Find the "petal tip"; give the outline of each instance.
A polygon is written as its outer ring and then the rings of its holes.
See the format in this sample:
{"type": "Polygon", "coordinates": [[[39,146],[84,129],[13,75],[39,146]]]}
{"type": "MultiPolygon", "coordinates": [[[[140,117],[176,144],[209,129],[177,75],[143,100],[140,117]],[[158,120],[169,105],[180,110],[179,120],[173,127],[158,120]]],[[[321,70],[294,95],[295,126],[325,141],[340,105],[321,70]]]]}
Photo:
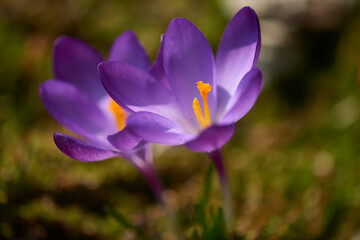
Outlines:
{"type": "Polygon", "coordinates": [[[57,37],[54,42],[54,46],[57,46],[67,42],[68,41],[73,40],[77,39],[76,38],[65,35],[63,35],[58,37],[57,37]]]}
{"type": "MultiPolygon", "coordinates": [[[[113,43],[112,49],[113,47],[114,49],[114,44],[115,44],[119,41],[127,39],[126,40],[134,41],[138,41],[137,36],[135,32],[131,30],[127,30],[125,31],[117,37],[116,38],[113,43]]],[[[113,51],[110,51],[110,55],[111,53],[113,51]]]]}
{"type": "Polygon", "coordinates": [[[46,93],[48,88],[48,85],[51,85],[56,83],[58,81],[54,80],[48,80],[40,84],[38,88],[39,92],[39,95],[43,102],[46,97],[46,93]]]}
{"type": "Polygon", "coordinates": [[[60,138],[64,136],[64,135],[60,133],[56,132],[54,133],[53,134],[53,138],[55,142],[58,138],[60,138]]]}
{"type": "Polygon", "coordinates": [[[131,152],[141,141],[141,139],[135,135],[130,132],[126,127],[125,129],[121,131],[116,133],[117,134],[109,135],[107,136],[107,140],[116,148],[121,152],[131,152]]]}
{"type": "MultiPolygon", "coordinates": [[[[100,62],[97,66],[98,75],[99,77],[101,82],[103,82],[103,80],[104,80],[107,73],[109,69],[109,67],[113,66],[115,62],[111,61],[106,61],[104,62],[100,62]]],[[[121,62],[116,62],[116,64],[121,64],[121,62]]]]}
{"type": "Polygon", "coordinates": [[[176,24],[180,22],[187,21],[189,21],[187,19],[179,17],[172,19],[170,23],[171,24],[176,24]]]}
{"type": "Polygon", "coordinates": [[[60,54],[66,49],[71,48],[75,48],[76,46],[80,46],[84,45],[89,47],[91,48],[87,43],[77,38],[65,35],[59,37],[57,37],[54,42],[54,58],[56,54],[60,54]]]}
{"type": "Polygon", "coordinates": [[[44,87],[45,82],[43,83],[41,83],[38,87],[38,92],[39,90],[40,99],[43,95],[44,87]]]}
{"type": "Polygon", "coordinates": [[[59,133],[54,133],[53,136],[54,141],[59,150],[69,157],[82,162],[89,162],[100,161],[121,155],[117,152],[115,152],[110,149],[105,149],[100,147],[66,135],[59,133]]]}
{"type": "Polygon", "coordinates": [[[137,38],[137,36],[135,32],[131,30],[127,30],[121,35],[119,36],[127,36],[133,38],[137,38]]]}
{"type": "Polygon", "coordinates": [[[100,62],[97,66],[97,68],[98,72],[102,70],[104,68],[104,64],[106,64],[106,62],[100,62]]]}
{"type": "Polygon", "coordinates": [[[246,6],[244,7],[237,12],[240,13],[240,12],[244,14],[249,14],[258,16],[257,15],[255,11],[252,7],[248,6],[246,6]]]}
{"type": "Polygon", "coordinates": [[[181,26],[182,25],[190,25],[196,27],[192,22],[184,18],[180,18],[180,17],[178,18],[174,18],[170,23],[168,28],[181,26]]]}

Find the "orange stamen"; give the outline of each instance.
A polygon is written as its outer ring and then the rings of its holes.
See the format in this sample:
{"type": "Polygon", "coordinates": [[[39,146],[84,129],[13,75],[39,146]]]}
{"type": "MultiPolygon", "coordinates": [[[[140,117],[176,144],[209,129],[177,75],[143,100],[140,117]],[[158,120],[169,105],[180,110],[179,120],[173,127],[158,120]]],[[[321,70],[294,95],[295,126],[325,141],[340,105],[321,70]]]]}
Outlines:
{"type": "Polygon", "coordinates": [[[196,99],[198,98],[194,98],[193,102],[193,106],[194,112],[196,116],[198,121],[199,121],[201,128],[201,130],[206,127],[206,121],[204,117],[198,100],[196,99]]]}
{"type": "Polygon", "coordinates": [[[121,108],[112,98],[108,109],[108,110],[113,113],[116,123],[117,126],[120,132],[123,128],[125,128],[126,123],[127,115],[123,108],[121,108]]]}
{"type": "Polygon", "coordinates": [[[208,94],[211,90],[212,89],[211,85],[207,83],[203,83],[201,80],[196,83],[203,101],[204,111],[204,115],[203,115],[199,102],[195,97],[193,103],[193,108],[196,116],[201,126],[201,130],[206,127],[207,127],[211,125],[211,121],[209,108],[207,98],[208,94]]]}

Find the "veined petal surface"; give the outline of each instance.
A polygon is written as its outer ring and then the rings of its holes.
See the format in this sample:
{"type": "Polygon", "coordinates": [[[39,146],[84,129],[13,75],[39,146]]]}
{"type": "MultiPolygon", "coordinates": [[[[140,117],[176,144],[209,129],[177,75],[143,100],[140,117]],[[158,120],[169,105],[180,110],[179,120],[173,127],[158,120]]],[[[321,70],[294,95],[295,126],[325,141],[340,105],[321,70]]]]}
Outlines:
{"type": "Polygon", "coordinates": [[[106,94],[98,78],[97,69],[97,65],[104,60],[100,53],[89,45],[75,38],[65,36],[57,39],[54,47],[53,62],[53,66],[55,78],[72,84],[88,95],[88,96],[96,102],[100,101],[106,94]]]}
{"type": "Polygon", "coordinates": [[[120,154],[108,149],[104,149],[87,142],[74,138],[64,134],[58,133],[54,133],[54,141],[58,148],[65,154],[70,157],[79,161],[86,162],[101,161],[110,158],[118,156],[120,154]]]}
{"type": "Polygon", "coordinates": [[[130,132],[126,126],[123,130],[118,132],[118,133],[111,135],[110,134],[107,138],[110,143],[116,148],[122,152],[129,152],[133,150],[141,141],[141,139],[137,136],[130,132]]]}
{"type": "Polygon", "coordinates": [[[208,152],[208,153],[213,151],[219,149],[229,141],[233,135],[235,130],[235,124],[232,124],[228,125],[215,125],[211,126],[200,133],[199,136],[185,144],[186,147],[195,152],[208,152]]]}
{"type": "Polygon", "coordinates": [[[201,101],[201,96],[196,84],[198,81],[202,81],[211,85],[213,89],[208,96],[208,101],[211,115],[213,114],[216,108],[216,103],[215,99],[216,93],[216,86],[214,78],[214,59],[211,47],[208,42],[199,29],[186,19],[176,18],[169,25],[164,37],[164,48],[163,53],[165,70],[171,89],[175,96],[180,106],[182,112],[185,117],[197,127],[198,123],[193,108],[193,101],[195,97],[201,101]]]}
{"type": "Polygon", "coordinates": [[[120,62],[104,62],[99,65],[99,75],[104,87],[111,97],[122,107],[127,110],[136,112],[141,111],[151,111],[166,116],[178,117],[179,114],[175,105],[177,104],[173,95],[156,79],[146,72],[136,67],[126,63],[120,62]]]}
{"type": "Polygon", "coordinates": [[[183,129],[173,121],[163,116],[154,113],[148,112],[138,112],[129,116],[127,123],[127,128],[138,136],[146,141],[159,144],[172,145],[179,145],[184,143],[195,137],[195,136],[185,133],[183,129]]]}
{"type": "Polygon", "coordinates": [[[224,117],[220,121],[221,124],[228,124],[233,123],[237,121],[250,111],[250,110],[254,105],[260,93],[263,82],[262,72],[258,68],[254,68],[248,72],[244,77],[239,84],[226,109],[224,117]]]}
{"type": "MultiPolygon", "coordinates": [[[[246,7],[240,10],[227,25],[218,48],[216,58],[216,78],[218,86],[226,90],[230,96],[235,92],[236,88],[241,80],[248,71],[256,65],[259,55],[261,42],[260,35],[260,28],[257,16],[253,9],[246,7]]],[[[219,108],[224,107],[229,99],[224,98],[219,95],[219,108]]]]}
{"type": "Polygon", "coordinates": [[[106,135],[112,132],[116,132],[114,124],[107,118],[94,102],[94,101],[72,84],[56,80],[49,80],[39,85],[39,93],[44,105],[48,111],[56,121],[70,130],[88,139],[97,139],[102,137],[106,141],[106,135]]]}

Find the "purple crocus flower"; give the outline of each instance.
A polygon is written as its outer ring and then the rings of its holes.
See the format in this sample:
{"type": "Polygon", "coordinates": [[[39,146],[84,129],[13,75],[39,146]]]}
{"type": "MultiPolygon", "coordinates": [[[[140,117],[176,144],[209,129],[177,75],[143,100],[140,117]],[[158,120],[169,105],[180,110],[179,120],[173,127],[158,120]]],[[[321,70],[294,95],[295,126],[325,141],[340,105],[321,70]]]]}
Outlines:
{"type": "MultiPolygon", "coordinates": [[[[215,60],[210,45],[199,29],[186,19],[178,18],[173,20],[169,25],[164,37],[158,58],[149,73],[126,63],[114,62],[106,62],[99,65],[99,72],[100,78],[106,90],[117,103],[128,111],[135,112],[127,119],[127,130],[150,142],[169,145],[183,145],[196,152],[207,152],[214,161],[221,179],[225,197],[225,201],[230,202],[227,179],[224,170],[221,149],[224,144],[229,141],[235,131],[235,123],[247,113],[255,104],[262,86],[262,73],[256,66],[259,56],[261,43],[259,22],[256,13],[249,7],[245,7],[236,14],[226,28],[219,46],[215,60]]],[[[232,211],[228,209],[228,215],[232,211]]]]}
{"type": "MultiPolygon", "coordinates": [[[[99,161],[114,157],[123,157],[139,170],[149,183],[157,199],[161,202],[161,185],[154,170],[150,145],[137,136],[124,129],[128,113],[115,103],[109,96],[103,88],[97,74],[97,65],[104,60],[100,53],[86,43],[71,37],[61,37],[56,40],[54,49],[53,62],[54,79],[42,83],[39,88],[40,96],[46,108],[53,118],[66,128],[82,137],[82,140],[60,133],[54,133],[54,141],[58,148],[65,154],[74,159],[85,162],[99,161]],[[107,136],[119,132],[115,141],[109,141],[107,136]]],[[[149,70],[150,64],[148,57],[133,32],[127,31],[121,35],[114,41],[109,56],[110,61],[123,61],[133,65],[145,71],[149,70]]]]}

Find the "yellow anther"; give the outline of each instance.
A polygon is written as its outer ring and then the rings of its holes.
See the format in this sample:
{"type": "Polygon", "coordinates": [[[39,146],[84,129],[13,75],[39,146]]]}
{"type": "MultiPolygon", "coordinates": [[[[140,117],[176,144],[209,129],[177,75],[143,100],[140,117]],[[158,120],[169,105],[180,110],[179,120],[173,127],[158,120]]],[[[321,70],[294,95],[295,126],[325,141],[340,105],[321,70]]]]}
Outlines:
{"type": "Polygon", "coordinates": [[[203,83],[202,81],[199,81],[195,84],[197,84],[197,88],[199,89],[200,93],[203,98],[207,98],[208,93],[212,90],[212,89],[211,85],[207,83],[203,83]]]}
{"type": "Polygon", "coordinates": [[[123,108],[121,108],[112,98],[108,109],[108,110],[113,113],[116,123],[117,126],[120,132],[125,126],[126,120],[127,119],[127,115],[123,108]]]}
{"type": "Polygon", "coordinates": [[[207,100],[208,93],[210,92],[212,88],[210,84],[206,83],[201,82],[203,81],[199,81],[195,84],[197,84],[197,88],[198,88],[202,97],[204,106],[204,112],[206,121],[209,126],[211,124],[210,113],[207,100]]]}
{"type": "Polygon", "coordinates": [[[193,102],[193,106],[194,112],[200,124],[201,128],[201,130],[206,127],[206,122],[204,117],[198,100],[196,99],[198,98],[194,98],[193,102]]]}
{"type": "Polygon", "coordinates": [[[193,104],[193,108],[196,116],[201,126],[201,130],[206,127],[210,126],[211,124],[210,112],[209,109],[207,99],[208,94],[211,90],[212,89],[211,85],[207,83],[203,83],[202,81],[199,81],[195,84],[197,84],[197,89],[198,87],[201,96],[203,100],[204,111],[204,115],[203,114],[198,100],[196,99],[198,98],[194,98],[193,104]]]}

